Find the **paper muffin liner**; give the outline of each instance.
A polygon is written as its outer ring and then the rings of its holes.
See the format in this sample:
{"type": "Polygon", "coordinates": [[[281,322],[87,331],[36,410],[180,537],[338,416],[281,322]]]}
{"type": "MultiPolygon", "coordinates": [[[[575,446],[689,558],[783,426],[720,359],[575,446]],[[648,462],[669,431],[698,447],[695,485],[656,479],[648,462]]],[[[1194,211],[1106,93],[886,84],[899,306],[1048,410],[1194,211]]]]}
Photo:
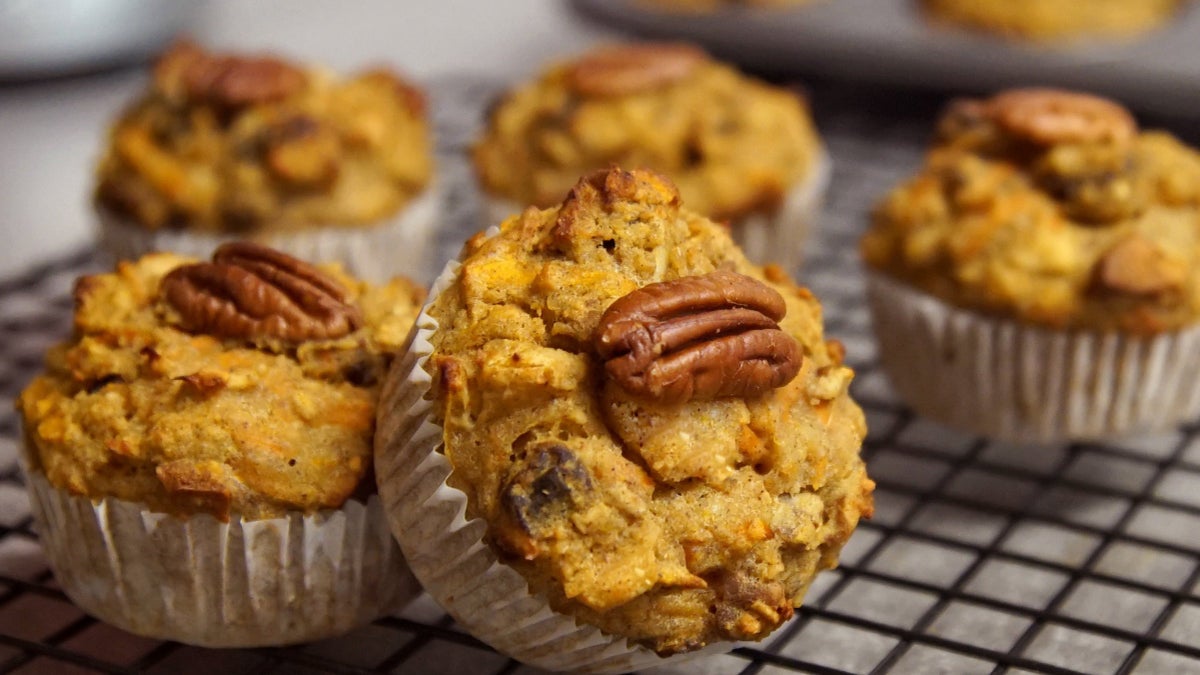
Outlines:
{"type": "MultiPolygon", "coordinates": [[[[802,264],[806,244],[819,217],[832,174],[832,164],[827,153],[822,150],[814,161],[811,173],[789,191],[779,208],[773,213],[753,213],[730,224],[730,233],[749,260],[760,265],[770,263],[778,264],[790,273],[794,273],[802,264]]],[[[484,192],[485,210],[489,225],[497,225],[510,216],[523,212],[524,207],[509,199],[494,196],[484,192]]]]}
{"type": "Polygon", "coordinates": [[[793,275],[801,266],[806,244],[817,223],[832,176],[832,162],[823,150],[815,160],[809,175],[799,184],[791,189],[778,209],[773,213],[753,213],[730,224],[731,235],[750,261],[760,265],[774,262],[793,275]]]}
{"type": "Polygon", "coordinates": [[[882,365],[899,396],[920,414],[950,426],[1009,441],[1038,442],[1097,439],[1141,432],[1165,430],[1200,415],[1200,326],[1155,336],[1133,336],[1113,332],[1061,331],[1025,325],[1015,320],[989,317],[955,307],[904,284],[873,272],[868,279],[868,297],[882,365]]]}
{"type": "Polygon", "coordinates": [[[424,367],[433,350],[430,339],[439,324],[427,313],[433,301],[454,282],[461,264],[452,260],[433,284],[428,301],[417,320],[407,353],[394,363],[381,394],[376,436],[376,472],[385,512],[411,569],[430,595],[468,632],[502,653],[542,669],[588,673],[620,673],[669,663],[674,664],[703,655],[727,651],[733,644],[717,644],[698,651],[664,658],[622,637],[610,635],[551,608],[547,599],[531,592],[525,579],[513,568],[502,563],[483,540],[488,526],[482,518],[467,518],[468,495],[446,483],[452,469],[442,450],[442,427],[431,420],[432,402],[427,396],[432,380],[424,367]]]}
{"type": "Polygon", "coordinates": [[[192,231],[185,229],[152,229],[102,208],[97,209],[100,246],[118,260],[132,260],[152,251],[166,251],[199,258],[208,258],[219,245],[233,240],[250,239],[310,262],[340,262],[348,273],[366,281],[383,282],[398,274],[424,280],[436,271],[432,260],[436,244],[436,230],[441,202],[441,191],[434,183],[392,217],[376,224],[353,226],[332,225],[295,231],[277,232],[263,230],[244,233],[216,233],[192,231]]]}
{"type": "Polygon", "coordinates": [[[421,593],[389,532],[379,497],[373,495],[366,504],[351,499],[341,509],[252,521],[234,517],[225,523],[206,513],[185,518],[153,512],[134,502],[111,498],[95,501],[52,486],[40,471],[30,470],[22,457],[33,517],[50,565],[63,591],[85,612],[131,633],[207,647],[277,646],[338,636],[397,610],[421,593]]]}

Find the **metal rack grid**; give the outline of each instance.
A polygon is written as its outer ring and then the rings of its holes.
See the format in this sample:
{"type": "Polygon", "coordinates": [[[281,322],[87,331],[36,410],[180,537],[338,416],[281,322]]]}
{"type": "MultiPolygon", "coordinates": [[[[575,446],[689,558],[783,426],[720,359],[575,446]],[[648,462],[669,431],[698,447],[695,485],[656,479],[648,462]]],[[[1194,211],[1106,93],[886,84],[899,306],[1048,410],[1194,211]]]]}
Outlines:
{"type": "MultiPolygon", "coordinates": [[[[854,245],[871,202],[917,166],[939,98],[889,91],[864,92],[826,83],[813,90],[818,119],[835,163],[834,185],[803,277],[824,301],[828,333],[844,342],[858,375],[853,392],[866,410],[871,431],[863,452],[878,486],[876,518],[863,524],[843,552],[841,567],[821,574],[796,618],[766,642],[657,673],[743,674],[818,673],[1200,673],[1200,422],[1161,436],[1132,438],[1114,443],[1035,447],[1003,445],[953,432],[916,417],[895,399],[877,366],[854,245]]],[[[75,276],[102,267],[96,256],[82,251],[0,286],[0,595],[0,672],[39,673],[534,673],[461,633],[427,596],[397,615],[335,640],[284,649],[207,650],[132,636],[87,617],[58,590],[37,544],[15,460],[18,429],[10,401],[37,369],[46,346],[69,331],[69,289],[75,276]]],[[[495,87],[486,81],[447,80],[433,86],[443,172],[452,191],[442,251],[449,256],[477,222],[475,198],[462,154],[495,87]]]]}

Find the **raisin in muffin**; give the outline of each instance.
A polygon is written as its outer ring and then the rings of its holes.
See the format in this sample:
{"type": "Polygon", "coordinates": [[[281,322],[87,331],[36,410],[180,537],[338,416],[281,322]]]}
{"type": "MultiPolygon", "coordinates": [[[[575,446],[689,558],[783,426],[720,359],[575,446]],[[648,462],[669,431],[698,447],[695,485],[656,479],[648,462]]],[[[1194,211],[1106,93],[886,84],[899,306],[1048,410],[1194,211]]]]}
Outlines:
{"type": "Polygon", "coordinates": [[[691,44],[644,43],[600,47],[566,63],[553,65],[534,81],[512,90],[491,110],[485,131],[472,150],[476,173],[489,199],[491,220],[495,223],[529,205],[545,208],[560,203],[580,175],[615,164],[650,168],[671,177],[690,208],[729,225],[734,238],[754,262],[776,262],[790,271],[800,262],[806,233],[818,209],[828,178],[828,163],[803,99],[794,92],[767,85],[709,57],[691,44]]]}
{"type": "Polygon", "coordinates": [[[178,43],[159,58],[147,90],[123,112],[112,128],[97,170],[95,201],[101,220],[101,241],[117,258],[133,258],[153,249],[207,256],[222,240],[255,239],[304,258],[342,262],[351,272],[378,281],[420,268],[429,239],[438,202],[432,186],[431,136],[423,93],[389,70],[377,69],[344,78],[269,56],[210,53],[190,42],[178,43]]]}
{"type": "Polygon", "coordinates": [[[376,456],[382,497],[403,551],[426,588],[468,630],[503,652],[540,667],[614,673],[659,663],[661,657],[729,647],[732,640],[761,640],[791,616],[817,571],[835,566],[839,550],[861,517],[870,515],[872,485],[858,454],[866,430],[862,413],[846,392],[853,373],[844,365],[841,344],[823,339],[819,302],[776,267],[750,264],[721,226],[681,207],[677,190],[655,173],[612,168],[584,177],[557,208],[529,210],[471,241],[434,286],[409,354],[392,369],[381,402],[376,456]]]}
{"type": "Polygon", "coordinates": [[[920,412],[975,431],[1016,439],[1088,438],[1168,426],[1200,413],[1200,367],[1195,350],[1200,314],[1200,154],[1164,132],[1140,131],[1132,115],[1115,102],[1079,93],[1024,88],[951,105],[939,124],[937,139],[920,172],[888,195],[876,208],[872,227],[862,240],[862,253],[873,273],[872,300],[884,364],[897,388],[920,412]]]}
{"type": "Polygon", "coordinates": [[[927,15],[935,21],[1008,37],[1048,43],[1059,41],[1104,38],[1128,39],[1151,30],[1170,20],[1183,5],[1184,0],[1089,0],[1083,3],[1076,0],[920,0],[927,15]]]}
{"type": "Polygon", "coordinates": [[[372,456],[375,408],[382,377],[413,323],[424,293],[402,278],[376,287],[348,276],[335,267],[318,268],[257,244],[233,243],[219,248],[211,264],[163,253],[119,264],[115,272],[81,278],[76,287],[75,336],[50,351],[45,370],[24,390],[17,403],[24,425],[26,463],[35,515],[50,562],[64,591],[84,609],[131,632],[210,646],[274,645],[331,636],[375,619],[418,591],[391,538],[373,489],[372,456]]]}

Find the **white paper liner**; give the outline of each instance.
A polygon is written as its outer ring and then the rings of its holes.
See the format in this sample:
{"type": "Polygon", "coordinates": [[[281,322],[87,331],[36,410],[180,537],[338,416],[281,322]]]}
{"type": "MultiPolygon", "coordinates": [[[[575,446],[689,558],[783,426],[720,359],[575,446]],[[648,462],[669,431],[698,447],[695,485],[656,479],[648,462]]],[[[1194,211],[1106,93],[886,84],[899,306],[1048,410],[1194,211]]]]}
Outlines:
{"type": "Polygon", "coordinates": [[[40,471],[31,471],[22,457],[33,517],[49,563],[62,589],[83,611],[134,634],[209,647],[277,646],[338,636],[399,609],[422,592],[408,569],[388,529],[379,498],[373,495],[366,504],[351,499],[341,509],[262,520],[222,522],[208,514],[183,518],[152,512],[137,503],[109,498],[96,502],[53,487],[40,471]]]}
{"type": "Polygon", "coordinates": [[[1166,430],[1200,415],[1200,326],[1151,337],[1081,331],[1060,331],[1025,325],[1010,319],[988,317],[954,307],[934,297],[877,273],[869,274],[868,296],[883,368],[902,399],[921,414],[944,424],[1003,440],[1033,442],[1100,439],[1132,433],[1166,430]]]}
{"type": "Polygon", "coordinates": [[[434,599],[468,632],[497,650],[520,661],[543,669],[589,673],[620,673],[665,664],[676,664],[699,656],[727,651],[734,645],[722,642],[695,652],[664,658],[622,637],[607,635],[594,626],[577,624],[574,618],[553,610],[545,598],[531,593],[525,579],[514,569],[500,562],[483,540],[487,528],[485,520],[466,517],[468,495],[446,483],[452,467],[442,452],[442,427],[431,421],[432,403],[427,397],[432,380],[424,366],[433,350],[430,339],[438,324],[427,312],[433,300],[454,282],[461,264],[452,260],[433,284],[427,302],[417,320],[407,354],[394,363],[381,393],[376,435],[376,472],[386,515],[414,574],[434,599]]]}
{"type": "Polygon", "coordinates": [[[377,224],[361,226],[330,226],[287,232],[258,231],[243,233],[213,233],[174,229],[152,230],[102,208],[97,209],[100,245],[117,260],[132,260],[152,251],[165,251],[205,259],[222,243],[243,239],[252,239],[309,262],[341,262],[348,273],[366,281],[385,282],[397,274],[424,280],[435,272],[433,257],[442,196],[437,184],[432,184],[394,216],[377,224]]]}
{"type": "Polygon", "coordinates": [[[749,260],[759,265],[771,263],[777,264],[790,274],[795,274],[803,262],[805,245],[817,222],[832,175],[832,164],[827,154],[822,150],[815,160],[810,173],[805,180],[790,191],[778,209],[772,214],[753,213],[731,224],[731,233],[734,240],[741,248],[749,260]]]}
{"type": "MultiPolygon", "coordinates": [[[[731,235],[750,261],[760,265],[770,263],[778,264],[792,275],[801,266],[806,243],[819,217],[832,174],[832,164],[827,153],[822,149],[815,159],[810,174],[799,184],[790,190],[778,210],[771,214],[759,213],[751,214],[731,224],[730,229],[731,235]]],[[[524,207],[509,199],[493,196],[482,190],[488,225],[497,225],[507,218],[523,211],[524,207]]]]}

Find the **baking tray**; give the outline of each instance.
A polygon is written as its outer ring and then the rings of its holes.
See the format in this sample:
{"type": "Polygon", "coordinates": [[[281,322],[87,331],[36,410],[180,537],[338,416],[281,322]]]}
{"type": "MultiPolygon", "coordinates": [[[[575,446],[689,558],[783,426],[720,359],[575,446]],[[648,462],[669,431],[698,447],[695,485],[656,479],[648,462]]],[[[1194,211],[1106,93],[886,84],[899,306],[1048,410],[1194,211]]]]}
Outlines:
{"type": "Polygon", "coordinates": [[[650,37],[691,40],[703,45],[718,55],[758,71],[816,74],[842,79],[982,92],[1008,86],[1037,84],[1079,88],[1115,97],[1137,109],[1188,117],[1200,117],[1200,7],[1186,7],[1165,26],[1128,41],[1085,41],[1063,46],[1041,46],[929,23],[921,13],[917,0],[818,0],[811,5],[777,9],[736,6],[704,14],[671,12],[656,8],[645,0],[572,0],[577,10],[606,24],[650,37]]]}

